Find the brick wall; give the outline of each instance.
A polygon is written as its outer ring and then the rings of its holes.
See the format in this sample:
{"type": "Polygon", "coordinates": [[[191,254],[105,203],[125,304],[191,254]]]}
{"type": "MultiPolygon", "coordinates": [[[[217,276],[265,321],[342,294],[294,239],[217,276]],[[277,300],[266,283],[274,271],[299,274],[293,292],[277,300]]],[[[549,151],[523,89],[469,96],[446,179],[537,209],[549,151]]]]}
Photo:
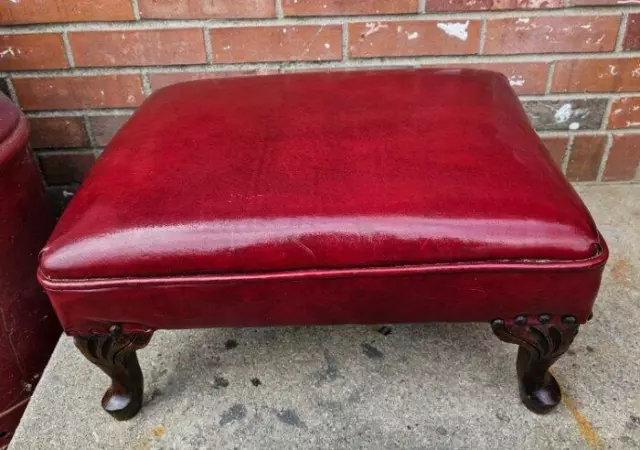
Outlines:
{"type": "Polygon", "coordinates": [[[640,157],[640,0],[89,0],[4,0],[0,9],[0,87],[18,102],[30,119],[33,145],[52,201],[62,206],[117,129],[153,90],[181,81],[205,78],[295,71],[434,66],[489,68],[505,73],[520,96],[531,119],[557,162],[572,181],[637,182],[640,157]]]}

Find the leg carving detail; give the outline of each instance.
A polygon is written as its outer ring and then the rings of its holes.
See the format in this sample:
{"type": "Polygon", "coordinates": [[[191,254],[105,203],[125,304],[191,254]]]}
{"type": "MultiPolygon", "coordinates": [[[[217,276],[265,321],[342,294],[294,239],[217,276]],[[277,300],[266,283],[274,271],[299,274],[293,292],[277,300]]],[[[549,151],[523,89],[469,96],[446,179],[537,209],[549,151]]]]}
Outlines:
{"type": "Polygon", "coordinates": [[[561,397],[560,387],[554,377],[549,373],[549,369],[554,362],[567,351],[578,332],[579,326],[573,316],[567,316],[553,320],[547,315],[542,315],[538,318],[528,318],[520,315],[510,322],[500,319],[494,320],[491,324],[494,333],[503,341],[519,345],[519,349],[516,363],[520,394],[522,401],[531,411],[541,414],[548,413],[560,403],[561,397]]]}
{"type": "Polygon", "coordinates": [[[117,420],[127,420],[135,416],[139,411],[142,405],[143,389],[143,377],[136,354],[136,350],[145,347],[151,339],[152,333],[143,333],[123,334],[115,332],[110,335],[102,335],[74,337],[75,345],[87,359],[97,366],[111,378],[112,383],[105,393],[102,400],[102,408],[117,420]]]}

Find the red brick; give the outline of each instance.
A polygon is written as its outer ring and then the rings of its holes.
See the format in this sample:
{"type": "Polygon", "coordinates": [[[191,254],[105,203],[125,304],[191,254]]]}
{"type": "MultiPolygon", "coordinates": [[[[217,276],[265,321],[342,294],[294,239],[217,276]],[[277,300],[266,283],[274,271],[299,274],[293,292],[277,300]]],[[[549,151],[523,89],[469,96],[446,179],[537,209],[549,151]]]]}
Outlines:
{"type": "Polygon", "coordinates": [[[628,0],[612,0],[567,0],[567,6],[609,6],[624,5],[628,4],[628,0]]]}
{"type": "Polygon", "coordinates": [[[39,34],[0,35],[0,70],[12,71],[21,70],[56,69],[69,67],[68,66],[63,46],[62,35],[58,33],[38,33],[39,34]]]}
{"type": "Polygon", "coordinates": [[[179,83],[199,80],[210,79],[248,76],[255,76],[273,74],[278,72],[274,70],[270,70],[258,69],[257,70],[243,71],[234,70],[210,72],[186,72],[164,73],[156,73],[150,74],[150,82],[152,90],[157,90],[167,86],[179,83]]]}
{"type": "Polygon", "coordinates": [[[39,163],[45,179],[48,184],[63,184],[80,183],[95,161],[94,153],[75,153],[53,152],[55,153],[39,154],[38,157],[39,163]]]}
{"type": "Polygon", "coordinates": [[[637,172],[640,161],[640,134],[631,134],[629,135],[614,135],[612,147],[611,147],[603,175],[603,181],[624,181],[633,180],[637,172]]]}
{"type": "Polygon", "coordinates": [[[264,18],[276,16],[274,0],[180,0],[139,0],[140,17],[146,19],[165,19],[178,18],[191,19],[214,18],[264,18]]]}
{"type": "Polygon", "coordinates": [[[508,78],[511,86],[518,94],[543,94],[545,90],[549,67],[548,63],[536,62],[528,63],[481,63],[443,64],[439,63],[435,64],[437,67],[458,68],[468,68],[485,70],[489,70],[502,73],[508,78]]]}
{"type": "Polygon", "coordinates": [[[604,148],[606,143],[606,136],[597,136],[582,135],[575,136],[571,151],[566,173],[567,178],[571,181],[595,181],[604,152],[604,148]]]}
{"type": "Polygon", "coordinates": [[[133,107],[141,103],[144,97],[140,75],[106,75],[104,76],[84,76],[17,78],[12,80],[22,107],[26,110],[41,110],[99,108],[133,107]]]}
{"type": "Polygon", "coordinates": [[[549,152],[550,156],[559,168],[562,168],[562,164],[565,156],[568,144],[568,137],[545,137],[541,139],[543,143],[549,152]]]}
{"type": "Polygon", "coordinates": [[[621,16],[610,16],[536,17],[528,18],[515,18],[488,20],[484,50],[484,54],[554,53],[561,52],[595,52],[610,51],[614,49],[621,16]]]}
{"type": "Polygon", "coordinates": [[[640,97],[625,97],[614,101],[613,101],[609,118],[608,125],[609,128],[631,128],[640,127],[640,97]]]}
{"type": "Polygon", "coordinates": [[[283,0],[283,9],[285,16],[310,16],[349,15],[401,14],[406,13],[417,13],[418,9],[418,0],[325,0],[321,1],[315,0],[283,0]]]}
{"type": "Polygon", "coordinates": [[[386,21],[353,23],[349,25],[349,52],[351,56],[359,58],[395,56],[474,54],[478,52],[480,28],[480,22],[473,20],[446,20],[438,21],[386,21]]]}
{"type": "Polygon", "coordinates": [[[69,202],[72,198],[77,188],[77,183],[76,186],[53,186],[45,188],[45,194],[48,203],[56,218],[59,218],[69,202]]]}
{"type": "Polygon", "coordinates": [[[640,59],[636,58],[616,59],[611,58],[605,59],[564,60],[556,62],[551,88],[551,92],[624,92],[640,90],[640,59]]]}
{"type": "Polygon", "coordinates": [[[106,147],[114,135],[129,118],[129,115],[113,115],[111,116],[93,116],[89,118],[90,125],[96,146],[106,147]]]}
{"type": "Polygon", "coordinates": [[[203,33],[202,29],[166,29],[164,30],[108,31],[104,32],[78,32],[70,33],[69,37],[76,65],[80,67],[105,66],[128,66],[192,64],[207,63],[203,33]]]}
{"type": "Polygon", "coordinates": [[[33,148],[56,148],[79,147],[85,147],[89,145],[89,140],[86,131],[84,121],[82,117],[47,117],[45,118],[29,118],[30,134],[30,143],[33,148]]]}
{"type": "Polygon", "coordinates": [[[640,50],[640,12],[635,14],[629,14],[625,35],[623,43],[623,48],[626,50],[640,50]]]}
{"type": "Polygon", "coordinates": [[[490,10],[503,10],[526,9],[540,9],[559,8],[563,7],[563,0],[473,0],[469,1],[455,0],[428,0],[426,4],[427,11],[467,11],[490,10]]]}
{"type": "Polygon", "coordinates": [[[337,25],[319,26],[266,26],[222,28],[211,30],[211,34],[214,62],[219,63],[254,62],[285,61],[305,61],[338,60],[342,58],[342,33],[341,26],[337,25]]]}
{"type": "Polygon", "coordinates": [[[133,8],[130,0],[98,0],[84,1],[62,0],[22,0],[16,1],[4,0],[0,9],[0,24],[17,24],[40,23],[98,21],[125,21],[134,19],[133,8]]]}

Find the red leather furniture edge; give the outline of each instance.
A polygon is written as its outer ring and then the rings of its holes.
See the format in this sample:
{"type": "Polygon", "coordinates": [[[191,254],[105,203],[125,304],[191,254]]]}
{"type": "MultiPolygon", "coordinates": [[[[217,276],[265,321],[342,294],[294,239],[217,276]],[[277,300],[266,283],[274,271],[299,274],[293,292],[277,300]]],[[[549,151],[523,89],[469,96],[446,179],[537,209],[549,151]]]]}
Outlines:
{"type": "Polygon", "coordinates": [[[26,119],[9,99],[0,93],[0,192],[2,196],[0,203],[0,448],[8,444],[60,334],[60,328],[50,304],[36,280],[37,254],[54,226],[53,218],[45,202],[44,193],[37,168],[27,148],[28,130],[26,119]]]}
{"type": "Polygon", "coordinates": [[[547,369],[566,349],[591,313],[609,251],[585,207],[545,150],[504,76],[490,72],[467,70],[390,71],[291,75],[201,81],[172,86],[153,94],[120,130],[72,200],[41,255],[39,277],[67,334],[73,335],[80,350],[114,380],[102,404],[118,420],[134,416],[140,408],[143,381],[134,351],[145,346],[156,328],[176,328],[446,321],[489,321],[500,339],[520,345],[517,367],[522,399],[534,412],[548,412],[560,402],[560,389],[547,369]]]}

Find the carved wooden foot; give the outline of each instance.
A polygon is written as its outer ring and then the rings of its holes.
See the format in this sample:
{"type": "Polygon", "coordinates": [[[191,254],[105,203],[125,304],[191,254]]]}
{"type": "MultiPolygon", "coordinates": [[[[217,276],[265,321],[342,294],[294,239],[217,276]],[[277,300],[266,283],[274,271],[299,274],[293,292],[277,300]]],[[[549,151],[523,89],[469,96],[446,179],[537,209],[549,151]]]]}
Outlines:
{"type": "Polygon", "coordinates": [[[151,339],[152,333],[121,334],[115,325],[111,335],[103,335],[75,337],[75,345],[87,359],[97,366],[111,378],[112,383],[105,393],[102,400],[102,408],[117,420],[127,420],[135,416],[139,411],[142,405],[143,389],[143,377],[136,354],[136,350],[145,347],[151,339]]]}
{"type": "Polygon", "coordinates": [[[519,345],[517,360],[517,373],[521,398],[524,403],[531,411],[541,414],[548,413],[560,403],[561,397],[561,391],[557,382],[548,370],[559,357],[566,352],[577,334],[579,326],[574,317],[570,316],[552,318],[548,315],[541,315],[537,317],[518,316],[512,321],[497,319],[491,323],[494,333],[503,341],[519,345]]]}

